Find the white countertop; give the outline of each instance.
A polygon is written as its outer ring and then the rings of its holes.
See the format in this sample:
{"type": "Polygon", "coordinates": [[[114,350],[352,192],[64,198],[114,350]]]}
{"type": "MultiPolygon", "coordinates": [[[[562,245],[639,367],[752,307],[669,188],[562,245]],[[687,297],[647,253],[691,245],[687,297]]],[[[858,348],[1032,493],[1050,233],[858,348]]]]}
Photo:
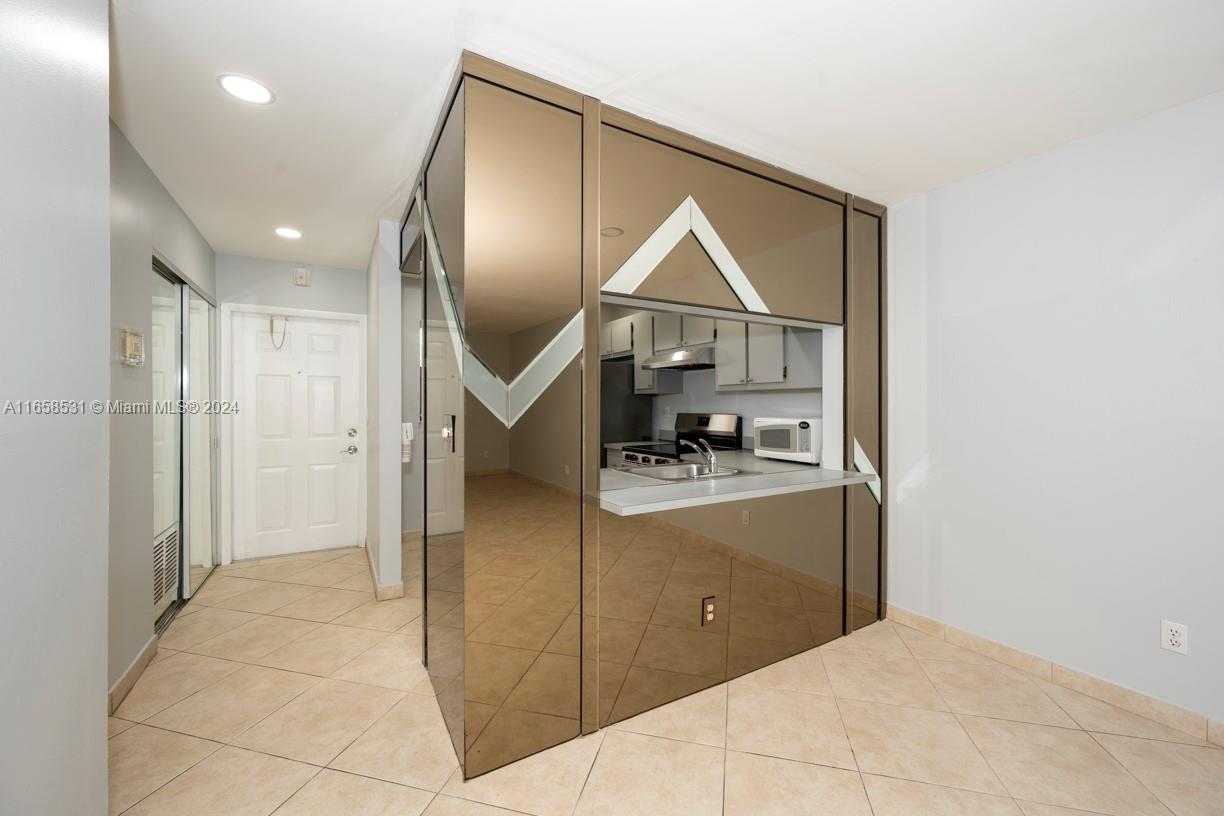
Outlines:
{"type": "MultiPolygon", "coordinates": [[[[700,480],[672,482],[645,477],[614,469],[602,469],[600,473],[600,504],[602,509],[624,516],[821,489],[871,481],[877,477],[869,474],[828,469],[805,464],[758,458],[749,450],[719,452],[718,459],[720,467],[731,467],[753,472],[740,475],[700,480]]],[[[685,461],[702,462],[703,458],[695,454],[687,454],[682,457],[685,461]]]]}

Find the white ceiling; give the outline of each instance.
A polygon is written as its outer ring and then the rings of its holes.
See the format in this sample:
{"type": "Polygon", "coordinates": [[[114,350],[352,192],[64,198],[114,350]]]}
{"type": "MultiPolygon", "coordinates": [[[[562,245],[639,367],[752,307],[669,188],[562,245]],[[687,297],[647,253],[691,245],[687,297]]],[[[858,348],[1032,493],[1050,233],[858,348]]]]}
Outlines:
{"type": "Polygon", "coordinates": [[[620,0],[595,4],[586,0],[357,0],[112,0],[112,117],[218,252],[362,268],[368,259],[376,217],[399,217],[460,49],[469,48],[631,110],[885,204],[896,201],[1224,88],[1224,3],[1219,0],[892,0],[736,0],[620,0]],[[226,71],[255,76],[275,90],[277,103],[263,108],[236,102],[218,89],[215,76],[226,71]],[[292,244],[272,235],[282,223],[299,227],[306,237],[292,244]]]}

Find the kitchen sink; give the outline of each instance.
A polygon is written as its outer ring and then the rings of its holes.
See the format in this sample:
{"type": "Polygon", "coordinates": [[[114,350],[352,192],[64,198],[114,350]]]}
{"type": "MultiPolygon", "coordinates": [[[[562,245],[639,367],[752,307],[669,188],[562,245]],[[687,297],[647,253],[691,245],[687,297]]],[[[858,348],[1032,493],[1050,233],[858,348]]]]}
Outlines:
{"type": "Polygon", "coordinates": [[[706,464],[689,463],[646,466],[627,469],[629,473],[667,481],[681,481],[707,479],[738,475],[754,475],[751,471],[720,467],[712,471],[706,464]]]}

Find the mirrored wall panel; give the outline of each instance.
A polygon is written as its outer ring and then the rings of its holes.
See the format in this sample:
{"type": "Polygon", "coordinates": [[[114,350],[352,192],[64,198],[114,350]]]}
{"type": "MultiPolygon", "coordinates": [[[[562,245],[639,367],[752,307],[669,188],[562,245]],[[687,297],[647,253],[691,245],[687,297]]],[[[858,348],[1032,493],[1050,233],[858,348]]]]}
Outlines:
{"type": "MultiPolygon", "coordinates": [[[[213,444],[215,414],[200,411],[187,413],[184,418],[185,478],[184,493],[187,518],[187,595],[193,594],[216,566],[218,559],[214,498],[215,462],[213,444]]],[[[195,404],[206,405],[214,398],[213,348],[215,324],[215,308],[191,288],[184,287],[186,300],[185,316],[186,398],[195,404]]]]}
{"type": "Polygon", "coordinates": [[[581,355],[581,119],[574,113],[469,77],[449,115],[426,174],[425,197],[426,273],[426,436],[434,448],[426,468],[425,566],[429,670],[467,778],[473,777],[579,735],[579,702],[581,355]]]}
{"type": "Polygon", "coordinates": [[[704,306],[757,312],[834,323],[843,321],[843,205],[605,124],[601,131],[600,203],[601,235],[600,254],[603,291],[704,306]]]}
{"type": "MultiPolygon", "coordinates": [[[[152,412],[153,459],[153,550],[154,602],[153,617],[156,621],[170,604],[180,598],[181,530],[180,482],[182,469],[182,454],[180,442],[180,415],[177,411],[162,410],[152,412]]],[[[153,269],[152,274],[152,317],[147,356],[151,379],[151,399],[164,405],[175,404],[182,398],[180,324],[181,315],[180,286],[153,269]]]]}

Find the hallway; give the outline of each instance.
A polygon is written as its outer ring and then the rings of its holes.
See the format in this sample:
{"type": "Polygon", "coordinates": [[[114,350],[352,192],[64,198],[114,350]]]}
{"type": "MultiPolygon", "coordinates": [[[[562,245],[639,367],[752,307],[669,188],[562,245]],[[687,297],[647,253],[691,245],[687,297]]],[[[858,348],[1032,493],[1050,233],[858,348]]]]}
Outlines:
{"type": "MultiPolygon", "coordinates": [[[[157,658],[110,721],[110,812],[114,814],[347,814],[507,815],[824,813],[842,815],[1007,814],[1014,816],[1071,816],[1075,813],[1204,815],[1220,813],[1224,795],[1224,750],[1083,695],[1047,683],[912,629],[885,622],[463,783],[458,774],[454,753],[420,658],[420,598],[374,602],[363,551],[344,549],[226,567],[213,576],[167,633],[157,658]]],[[[413,563],[420,544],[405,544],[405,564],[413,563]]]]}

